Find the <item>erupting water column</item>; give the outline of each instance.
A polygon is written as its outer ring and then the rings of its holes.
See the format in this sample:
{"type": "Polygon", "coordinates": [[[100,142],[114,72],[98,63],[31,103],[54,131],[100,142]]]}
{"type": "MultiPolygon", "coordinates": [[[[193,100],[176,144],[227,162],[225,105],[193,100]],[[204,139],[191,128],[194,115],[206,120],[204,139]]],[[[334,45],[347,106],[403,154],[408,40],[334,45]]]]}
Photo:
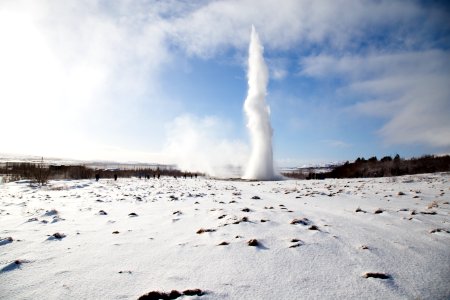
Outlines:
{"type": "Polygon", "coordinates": [[[251,144],[252,148],[249,162],[244,175],[244,179],[269,180],[275,179],[273,163],[272,138],[273,131],[270,122],[270,110],[265,101],[265,97],[267,93],[268,75],[268,70],[263,57],[263,48],[253,25],[252,27],[251,38],[249,48],[248,71],[248,92],[247,97],[244,103],[244,109],[247,119],[247,125],[251,138],[251,144]]]}

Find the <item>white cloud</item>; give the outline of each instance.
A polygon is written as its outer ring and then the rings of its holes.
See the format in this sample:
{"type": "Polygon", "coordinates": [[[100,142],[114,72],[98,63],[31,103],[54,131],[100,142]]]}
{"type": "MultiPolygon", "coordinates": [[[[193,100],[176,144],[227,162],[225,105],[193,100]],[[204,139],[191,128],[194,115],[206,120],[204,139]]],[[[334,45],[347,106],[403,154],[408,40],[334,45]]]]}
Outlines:
{"type": "Polygon", "coordinates": [[[289,63],[288,59],[284,58],[268,58],[267,61],[268,66],[269,70],[269,75],[271,79],[278,80],[283,80],[287,75],[288,77],[288,69],[289,63]]]}
{"type": "Polygon", "coordinates": [[[323,142],[329,146],[339,148],[347,148],[351,146],[350,144],[341,140],[331,139],[323,140],[323,142]]]}
{"type": "Polygon", "coordinates": [[[408,46],[413,46],[423,41],[417,36],[426,35],[431,27],[442,26],[442,22],[446,17],[445,13],[437,14],[436,9],[423,6],[416,2],[394,1],[349,0],[341,1],[285,0],[281,2],[274,0],[228,0],[224,1],[212,1],[195,9],[179,15],[168,23],[168,29],[173,40],[190,54],[208,58],[231,48],[244,49],[247,45],[250,30],[252,23],[260,33],[263,44],[269,49],[286,50],[295,47],[307,48],[315,44],[341,50],[357,48],[353,41],[368,38],[374,28],[385,27],[384,34],[392,40],[386,42],[398,43],[400,41],[408,46]],[[416,23],[421,20],[421,25],[416,27],[410,25],[416,23]],[[420,29],[422,33],[416,31],[420,29]]]}
{"type": "Polygon", "coordinates": [[[327,55],[322,55],[305,58],[302,62],[302,74],[318,78],[337,77],[345,80],[345,92],[357,94],[360,99],[368,98],[370,100],[355,103],[352,110],[374,116],[387,118],[385,124],[380,128],[379,133],[387,144],[403,144],[420,143],[433,146],[450,146],[450,88],[449,84],[450,74],[450,52],[438,50],[427,50],[414,52],[387,54],[372,54],[361,56],[345,56],[340,58],[327,55]]]}
{"type": "MultiPolygon", "coordinates": [[[[0,83],[0,104],[3,113],[0,119],[0,125],[4,130],[2,136],[3,141],[2,150],[11,152],[24,151],[47,155],[57,149],[62,156],[70,155],[82,144],[114,144],[113,140],[125,139],[126,132],[107,130],[113,124],[119,124],[124,128],[133,123],[136,113],[144,104],[158,106],[160,110],[147,116],[158,121],[163,117],[159,113],[167,103],[160,100],[157,79],[160,67],[171,59],[165,41],[164,21],[157,17],[159,12],[146,11],[150,17],[144,18],[128,14],[133,6],[122,7],[115,13],[107,11],[100,1],[5,1],[0,4],[0,83]]],[[[156,129],[149,127],[149,132],[156,129]]]]}

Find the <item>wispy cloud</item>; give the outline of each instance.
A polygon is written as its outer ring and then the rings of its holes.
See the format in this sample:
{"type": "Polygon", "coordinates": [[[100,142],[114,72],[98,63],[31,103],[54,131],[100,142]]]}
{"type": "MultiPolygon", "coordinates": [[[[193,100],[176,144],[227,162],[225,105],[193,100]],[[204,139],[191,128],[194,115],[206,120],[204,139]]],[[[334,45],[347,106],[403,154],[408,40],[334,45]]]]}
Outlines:
{"type": "Polygon", "coordinates": [[[405,52],[387,54],[352,55],[340,57],[335,57],[328,55],[320,55],[305,58],[302,62],[302,71],[304,75],[320,78],[327,78],[338,77],[344,80],[345,92],[359,95],[359,99],[368,99],[354,103],[351,107],[353,112],[362,113],[372,116],[383,117],[387,120],[378,132],[387,144],[397,144],[420,143],[435,146],[450,146],[450,89],[449,85],[450,75],[450,52],[442,50],[427,50],[423,51],[405,52]]]}
{"type": "Polygon", "coordinates": [[[323,140],[322,142],[329,146],[333,147],[342,148],[346,148],[351,147],[351,144],[348,143],[341,140],[331,139],[326,139],[328,140],[323,140]]]}

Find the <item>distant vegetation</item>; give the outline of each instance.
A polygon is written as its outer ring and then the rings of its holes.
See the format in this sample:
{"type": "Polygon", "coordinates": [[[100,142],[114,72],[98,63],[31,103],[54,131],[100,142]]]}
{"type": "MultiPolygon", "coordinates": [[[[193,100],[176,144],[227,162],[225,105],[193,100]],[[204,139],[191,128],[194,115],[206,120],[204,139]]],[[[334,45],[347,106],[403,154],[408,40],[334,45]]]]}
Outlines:
{"type": "Polygon", "coordinates": [[[318,173],[313,171],[305,172],[305,170],[299,170],[281,174],[289,178],[305,179],[345,178],[375,177],[398,176],[412,174],[426,173],[443,172],[450,171],[450,155],[442,156],[425,155],[419,158],[403,159],[397,154],[394,158],[387,156],[384,157],[379,160],[377,157],[372,157],[368,159],[362,158],[357,158],[353,163],[347,162],[342,165],[334,167],[331,171],[318,173]]]}
{"type": "Polygon", "coordinates": [[[187,172],[183,172],[174,168],[162,165],[161,167],[149,167],[123,168],[125,169],[117,168],[112,169],[106,168],[94,168],[82,165],[66,165],[48,164],[42,159],[40,163],[20,162],[5,162],[0,164],[0,175],[3,175],[5,181],[13,181],[25,179],[29,180],[40,185],[44,185],[51,179],[93,179],[98,175],[100,179],[107,178],[114,178],[115,174],[119,178],[131,178],[129,177],[151,178],[161,176],[192,177],[197,174],[187,172]]]}

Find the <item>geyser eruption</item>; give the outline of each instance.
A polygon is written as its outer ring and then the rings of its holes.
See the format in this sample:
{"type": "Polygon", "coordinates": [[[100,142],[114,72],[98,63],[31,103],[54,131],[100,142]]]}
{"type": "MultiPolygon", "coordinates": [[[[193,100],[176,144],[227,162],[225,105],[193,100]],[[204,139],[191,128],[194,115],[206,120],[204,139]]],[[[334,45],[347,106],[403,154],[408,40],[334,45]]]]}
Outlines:
{"type": "Polygon", "coordinates": [[[269,180],[275,179],[273,163],[272,140],[273,131],[270,122],[270,110],[265,101],[265,97],[267,93],[268,75],[268,70],[263,57],[263,48],[253,25],[252,27],[251,38],[249,48],[248,71],[248,93],[244,105],[244,109],[247,119],[247,125],[251,138],[251,152],[249,162],[244,175],[244,179],[269,180]]]}

